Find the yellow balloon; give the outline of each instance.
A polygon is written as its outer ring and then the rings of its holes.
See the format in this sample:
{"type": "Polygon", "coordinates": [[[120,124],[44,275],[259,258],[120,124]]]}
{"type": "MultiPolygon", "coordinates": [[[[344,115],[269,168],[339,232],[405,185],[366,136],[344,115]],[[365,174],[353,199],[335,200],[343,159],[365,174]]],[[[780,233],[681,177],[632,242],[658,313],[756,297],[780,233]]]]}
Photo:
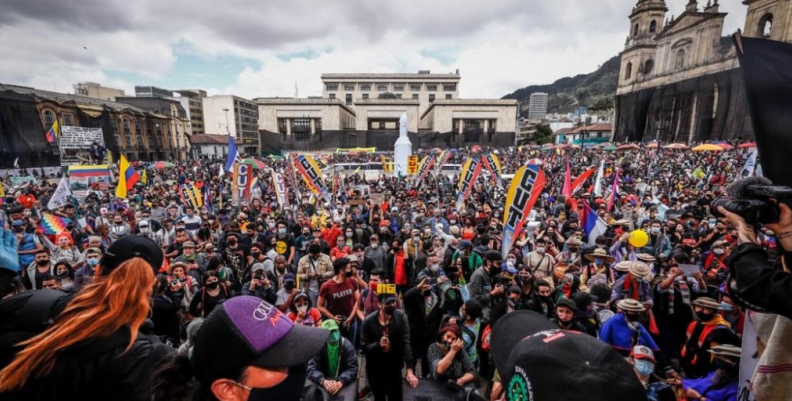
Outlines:
{"type": "Polygon", "coordinates": [[[631,232],[629,237],[628,242],[636,248],[640,248],[646,246],[649,241],[649,237],[647,233],[642,230],[636,230],[631,232]]]}

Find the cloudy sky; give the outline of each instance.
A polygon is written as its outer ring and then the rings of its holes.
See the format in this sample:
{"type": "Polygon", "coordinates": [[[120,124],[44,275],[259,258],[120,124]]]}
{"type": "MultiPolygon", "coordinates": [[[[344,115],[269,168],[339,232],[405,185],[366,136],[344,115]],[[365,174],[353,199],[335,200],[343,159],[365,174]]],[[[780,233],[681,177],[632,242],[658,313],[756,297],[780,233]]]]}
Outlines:
{"type": "MultiPolygon", "coordinates": [[[[134,85],[155,85],[170,89],[203,88],[211,94],[234,94],[250,98],[261,96],[294,96],[296,83],[300,96],[321,95],[320,73],[336,72],[415,72],[421,68],[437,72],[461,71],[461,96],[471,98],[497,98],[526,85],[548,83],[565,76],[590,72],[622,49],[629,27],[627,16],[638,0],[229,0],[222,2],[198,0],[7,0],[0,12],[0,82],[71,93],[73,82],[92,81],[127,90],[131,95],[134,85]]],[[[729,35],[744,24],[745,7],[740,0],[721,0],[721,10],[729,12],[724,33],[729,35]]],[[[672,14],[679,16],[688,0],[666,0],[672,14]]]]}

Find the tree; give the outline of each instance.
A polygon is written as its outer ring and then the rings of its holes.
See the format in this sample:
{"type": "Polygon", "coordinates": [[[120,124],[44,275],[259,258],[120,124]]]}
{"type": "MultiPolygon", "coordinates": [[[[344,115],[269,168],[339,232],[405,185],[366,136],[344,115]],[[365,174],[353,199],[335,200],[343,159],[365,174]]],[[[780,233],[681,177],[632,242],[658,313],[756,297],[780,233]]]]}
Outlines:
{"type": "Polygon", "coordinates": [[[545,124],[537,124],[536,127],[537,133],[537,137],[545,137],[553,135],[552,129],[551,129],[549,125],[545,124]]]}

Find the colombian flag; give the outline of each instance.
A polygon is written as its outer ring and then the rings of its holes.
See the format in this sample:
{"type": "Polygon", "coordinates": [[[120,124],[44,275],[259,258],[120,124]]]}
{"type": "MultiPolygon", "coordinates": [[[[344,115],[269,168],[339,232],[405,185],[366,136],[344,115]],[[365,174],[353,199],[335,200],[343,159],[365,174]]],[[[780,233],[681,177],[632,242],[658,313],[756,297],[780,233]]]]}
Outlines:
{"type": "Polygon", "coordinates": [[[134,169],[123,155],[121,155],[119,163],[119,175],[118,184],[116,190],[116,197],[121,198],[127,198],[127,192],[139,181],[139,174],[134,169]]]}
{"type": "Polygon", "coordinates": [[[46,138],[49,143],[58,143],[59,131],[58,121],[56,120],[50,129],[48,130],[46,134],[46,138]]]}

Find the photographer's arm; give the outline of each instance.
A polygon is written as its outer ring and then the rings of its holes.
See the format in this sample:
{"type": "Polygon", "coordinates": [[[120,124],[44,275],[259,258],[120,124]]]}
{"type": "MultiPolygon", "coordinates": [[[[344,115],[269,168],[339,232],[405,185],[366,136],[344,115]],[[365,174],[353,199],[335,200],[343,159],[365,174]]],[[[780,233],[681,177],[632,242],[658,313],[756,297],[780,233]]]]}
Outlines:
{"type": "MultiPolygon", "coordinates": [[[[758,244],[753,228],[745,223],[742,217],[719,208],[720,212],[724,214],[728,222],[737,228],[741,243],[729,257],[726,263],[736,281],[737,295],[753,305],[763,308],[771,312],[792,318],[792,275],[768,263],[767,253],[758,244]]],[[[792,214],[786,205],[781,204],[781,217],[779,223],[766,225],[779,234],[783,232],[792,231],[792,214]]],[[[789,253],[792,248],[782,243],[782,247],[789,253]]]]}

